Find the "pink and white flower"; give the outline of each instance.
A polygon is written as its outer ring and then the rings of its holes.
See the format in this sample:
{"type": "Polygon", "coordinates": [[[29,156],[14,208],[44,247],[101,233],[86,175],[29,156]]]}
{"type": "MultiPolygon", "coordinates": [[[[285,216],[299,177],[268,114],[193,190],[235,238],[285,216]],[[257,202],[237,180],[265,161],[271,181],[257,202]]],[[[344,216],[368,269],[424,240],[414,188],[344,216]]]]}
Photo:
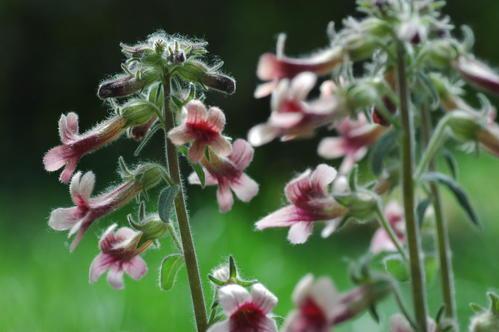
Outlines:
{"type": "MultiPolygon", "coordinates": [[[[393,201],[386,205],[384,213],[386,218],[393,230],[398,239],[404,244],[406,238],[405,231],[404,213],[402,207],[398,203],[393,201]]],[[[376,254],[383,252],[396,252],[397,248],[386,231],[381,227],[377,229],[371,241],[370,250],[371,253],[376,254]]]]}
{"type": "Polygon", "coordinates": [[[82,134],[79,134],[78,115],[72,112],[65,115],[61,115],[59,122],[59,133],[62,144],[51,149],[44,155],[43,162],[46,170],[52,172],[64,167],[64,169],[60,176],[60,181],[64,183],[69,182],[75,170],[80,159],[85,155],[97,150],[110,143],[116,140],[125,132],[127,123],[126,119],[120,116],[115,116],[99,124],[92,129],[82,134]]]}
{"type": "Polygon", "coordinates": [[[255,146],[260,146],[269,142],[278,137],[282,140],[288,140],[300,137],[308,137],[313,136],[315,129],[330,124],[334,119],[342,114],[343,107],[339,97],[329,93],[323,93],[320,98],[312,101],[307,101],[306,98],[315,85],[317,80],[316,75],[310,72],[305,72],[296,76],[293,80],[285,79],[281,80],[272,95],[271,104],[271,115],[266,123],[255,126],[249,131],[248,138],[249,142],[255,146]]]}
{"type": "Polygon", "coordinates": [[[318,150],[318,154],[322,157],[328,159],[332,159],[344,157],[342,164],[340,168],[340,173],[345,174],[349,172],[353,166],[367,154],[369,146],[376,142],[379,137],[385,132],[386,128],[375,124],[369,124],[365,116],[361,113],[356,121],[347,117],[336,127],[339,137],[329,137],[322,140],[319,145],[318,150]]]}
{"type": "Polygon", "coordinates": [[[195,100],[188,103],[185,107],[186,116],[181,125],[174,128],[167,134],[174,145],[183,145],[187,143],[192,143],[189,149],[189,157],[193,162],[198,162],[203,158],[206,148],[209,147],[216,153],[221,156],[227,156],[231,151],[231,143],[221,134],[224,128],[226,121],[224,113],[217,107],[210,107],[208,111],[205,106],[201,101],[195,100]]]}
{"type": "Polygon", "coordinates": [[[223,287],[218,290],[218,300],[225,313],[228,318],[226,320],[216,323],[208,329],[208,332],[278,332],[275,321],[271,317],[271,312],[278,300],[274,295],[261,284],[256,284],[252,286],[250,292],[243,287],[235,284],[231,284],[223,287]]]}
{"type": "Polygon", "coordinates": [[[72,178],[70,186],[70,192],[72,200],[75,206],[67,208],[58,208],[52,211],[48,222],[50,227],[55,230],[60,231],[69,230],[69,237],[76,235],[70,246],[70,252],[75,249],[83,237],[88,228],[98,219],[124,206],[136,197],[143,189],[142,184],[138,181],[131,180],[123,183],[110,190],[95,197],[91,197],[95,183],[95,176],[93,172],[87,172],[83,176],[81,172],[77,172],[72,178]]]}
{"type": "MultiPolygon", "coordinates": [[[[242,139],[238,139],[233,143],[231,155],[222,158],[212,153],[209,160],[205,158],[201,160],[205,177],[205,185],[218,185],[217,194],[217,200],[221,212],[227,212],[233,207],[233,195],[231,189],[242,202],[250,202],[257,194],[259,190],[258,184],[244,172],[251,162],[254,154],[254,150],[249,143],[242,139]]],[[[196,173],[189,175],[189,183],[201,185],[200,180],[196,173]]]]}
{"type": "Polygon", "coordinates": [[[343,62],[344,54],[340,48],[327,49],[307,58],[292,58],[284,56],[278,56],[272,53],[266,53],[261,56],[257,68],[257,75],[260,80],[267,82],[260,85],[255,92],[255,98],[261,98],[267,96],[278,86],[279,80],[286,78],[292,78],[304,72],[312,72],[318,75],[325,75],[331,72],[335,67],[343,62]]]}
{"type": "Polygon", "coordinates": [[[126,273],[135,280],[141,279],[147,272],[147,266],[140,254],[146,250],[152,242],[149,241],[139,246],[142,233],[127,227],[122,227],[117,230],[117,224],[112,224],[102,236],[99,242],[100,253],[95,257],[90,266],[89,279],[90,283],[94,283],[107,271],[107,279],[111,286],[117,289],[121,289],[124,287],[123,276],[126,273]]]}
{"type": "Polygon", "coordinates": [[[337,173],[335,169],[325,164],[320,164],[314,171],[308,170],[288,183],[285,188],[285,194],[289,204],[262,219],[256,223],[256,228],[259,230],[276,227],[290,227],[288,235],[288,240],[294,244],[300,244],[305,242],[312,233],[314,224],[319,221],[329,222],[337,222],[337,218],[341,216],[345,213],[345,208],[338,204],[330,193],[330,185],[335,180],[337,173]]]}

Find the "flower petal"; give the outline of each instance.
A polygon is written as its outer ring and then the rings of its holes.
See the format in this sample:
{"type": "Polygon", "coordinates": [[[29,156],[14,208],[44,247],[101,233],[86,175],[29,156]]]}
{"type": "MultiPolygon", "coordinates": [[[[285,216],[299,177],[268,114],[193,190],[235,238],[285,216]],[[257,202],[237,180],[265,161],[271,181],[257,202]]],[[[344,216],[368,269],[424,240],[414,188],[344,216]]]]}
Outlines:
{"type": "Polygon", "coordinates": [[[230,322],[229,320],[225,320],[216,323],[209,327],[210,328],[206,331],[209,332],[232,332],[230,329],[230,322]]]}
{"type": "Polygon", "coordinates": [[[66,115],[61,115],[59,122],[59,135],[62,143],[67,144],[74,140],[79,131],[78,120],[78,116],[75,112],[71,112],[66,115]]]}
{"type": "Polygon", "coordinates": [[[284,227],[288,227],[292,225],[296,222],[297,216],[297,208],[292,205],[288,205],[268,215],[259,221],[255,224],[257,229],[257,230],[261,230],[269,228],[284,227]]]}
{"type": "Polygon", "coordinates": [[[130,275],[133,279],[138,280],[140,279],[147,273],[148,269],[146,264],[142,257],[138,256],[133,257],[128,263],[124,265],[125,272],[130,275]]]}
{"type": "Polygon", "coordinates": [[[322,193],[327,194],[328,192],[327,187],[333,182],[337,175],[336,169],[332,167],[325,164],[319,164],[316,168],[310,175],[310,183],[313,187],[318,189],[322,191],[322,193]]]}
{"type": "Polygon", "coordinates": [[[294,292],[293,290],[292,298],[295,305],[299,306],[306,300],[309,295],[311,287],[312,287],[314,282],[314,278],[312,274],[307,274],[299,281],[295,287],[294,292]]]}
{"type": "Polygon", "coordinates": [[[243,139],[237,139],[233,144],[232,148],[232,152],[228,158],[235,164],[238,169],[242,171],[246,169],[249,165],[253,159],[254,154],[254,150],[252,146],[248,142],[243,139]]]}
{"type": "Polygon", "coordinates": [[[330,137],[322,140],[318,147],[318,154],[322,157],[328,159],[334,159],[339,158],[344,156],[347,152],[345,148],[345,140],[340,137],[330,137]]]}
{"type": "Polygon", "coordinates": [[[66,164],[66,160],[64,156],[64,152],[66,148],[65,146],[61,145],[55,147],[51,149],[44,155],[43,160],[44,167],[46,171],[51,172],[55,171],[61,168],[66,164]]]}
{"type": "Polygon", "coordinates": [[[315,85],[317,80],[317,76],[310,72],[304,72],[297,75],[292,81],[290,87],[290,95],[299,100],[304,100],[308,95],[315,85]]]}
{"type": "Polygon", "coordinates": [[[94,259],[91,264],[90,266],[89,275],[89,282],[91,283],[95,283],[100,277],[103,274],[108,270],[110,266],[112,261],[112,257],[109,255],[101,253],[99,253],[94,259]]]}
{"type": "Polygon", "coordinates": [[[186,121],[188,123],[198,123],[198,122],[206,120],[207,116],[207,111],[205,106],[201,101],[197,100],[192,100],[194,101],[191,101],[185,106],[187,110],[187,114],[186,121]]]}
{"type": "Polygon", "coordinates": [[[338,227],[339,223],[340,223],[341,219],[337,218],[335,219],[334,219],[326,221],[326,225],[323,229],[321,233],[322,238],[326,238],[330,236],[335,232],[338,227]]]}
{"type": "Polygon", "coordinates": [[[278,301],[277,297],[273,294],[266,288],[261,284],[259,283],[252,286],[251,290],[252,302],[257,305],[264,314],[268,314],[274,308],[278,301]]]}
{"type": "Polygon", "coordinates": [[[309,291],[309,295],[314,301],[323,311],[326,315],[328,319],[331,319],[333,314],[335,313],[338,306],[339,294],[331,279],[327,277],[322,277],[317,279],[309,291]]]}
{"type": "Polygon", "coordinates": [[[185,144],[193,140],[193,138],[186,128],[184,124],[174,128],[168,132],[168,137],[172,142],[173,144],[178,146],[181,145],[185,144]]]}
{"type": "Polygon", "coordinates": [[[278,136],[279,130],[267,124],[261,124],[255,126],[251,128],[248,134],[248,140],[252,146],[261,146],[270,142],[278,136]]]}
{"type": "Polygon", "coordinates": [[[221,136],[218,136],[215,140],[210,143],[210,146],[215,153],[220,156],[227,156],[231,153],[232,149],[232,146],[229,141],[225,138],[221,136]]]}
{"type": "Polygon", "coordinates": [[[268,317],[263,317],[262,321],[260,323],[259,328],[259,332],[276,332],[278,331],[276,323],[274,320],[268,317]]]}
{"type": "Polygon", "coordinates": [[[76,170],[79,159],[77,158],[66,159],[66,165],[64,169],[60,175],[59,180],[63,183],[67,183],[71,180],[72,176],[75,171],[76,170]]]}
{"type": "Polygon", "coordinates": [[[109,283],[113,288],[118,289],[122,289],[124,288],[124,284],[123,275],[124,271],[114,264],[109,270],[108,274],[107,275],[107,279],[109,283]]]}
{"type": "Polygon", "coordinates": [[[217,199],[219,207],[220,212],[224,213],[230,211],[233,205],[233,196],[229,186],[224,184],[219,184],[217,192],[217,199]]]}
{"type": "Polygon", "coordinates": [[[207,145],[203,142],[198,141],[194,141],[189,149],[188,156],[189,154],[189,159],[194,162],[198,162],[203,158],[206,146],[207,145]]]}
{"type": "Polygon", "coordinates": [[[58,208],[52,211],[50,215],[48,223],[51,228],[58,231],[61,231],[70,229],[81,220],[76,217],[77,207],[72,207],[70,208],[58,208]]]}
{"type": "Polygon", "coordinates": [[[254,98],[258,99],[266,97],[270,95],[274,90],[278,83],[277,79],[272,81],[264,83],[258,85],[254,93],[254,98]]]}
{"type": "MultiPolygon", "coordinates": [[[[217,185],[218,183],[218,181],[208,172],[203,167],[203,169],[205,176],[205,185],[217,185]]],[[[201,182],[197,174],[197,173],[194,172],[190,174],[188,178],[188,182],[193,185],[201,185],[201,182]]]]}
{"type": "Polygon", "coordinates": [[[241,176],[231,182],[230,185],[232,189],[240,200],[244,202],[248,202],[252,200],[257,194],[259,190],[259,186],[254,180],[244,173],[242,173],[241,176]]]}
{"type": "Polygon", "coordinates": [[[282,128],[290,129],[299,124],[303,119],[304,118],[304,114],[299,112],[272,112],[269,122],[274,126],[282,128]]]}
{"type": "Polygon", "coordinates": [[[288,240],[293,244],[300,244],[305,243],[312,233],[313,229],[313,223],[309,222],[298,222],[293,224],[290,228],[288,235],[288,240]]]}
{"type": "Polygon", "coordinates": [[[218,294],[218,299],[220,304],[227,316],[231,316],[241,305],[251,301],[251,297],[249,293],[246,289],[241,286],[234,284],[230,284],[219,289],[218,294]]]}
{"type": "Polygon", "coordinates": [[[220,132],[222,132],[226,123],[226,119],[225,115],[221,109],[217,107],[210,107],[209,112],[208,110],[207,122],[210,124],[220,132]]]}
{"type": "Polygon", "coordinates": [[[396,247],[391,240],[389,236],[385,230],[381,228],[379,228],[374,234],[372,239],[371,242],[369,250],[372,254],[377,254],[383,252],[392,252],[397,251],[396,247]]]}

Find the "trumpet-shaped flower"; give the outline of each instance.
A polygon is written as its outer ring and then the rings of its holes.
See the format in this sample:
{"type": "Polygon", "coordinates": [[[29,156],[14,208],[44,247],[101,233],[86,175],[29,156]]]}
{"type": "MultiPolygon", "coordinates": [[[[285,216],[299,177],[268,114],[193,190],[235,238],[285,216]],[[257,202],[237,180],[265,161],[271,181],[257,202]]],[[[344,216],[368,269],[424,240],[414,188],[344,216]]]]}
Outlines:
{"type": "Polygon", "coordinates": [[[203,157],[205,150],[208,146],[216,153],[221,156],[227,156],[231,151],[231,145],[229,141],[221,135],[226,121],[224,113],[218,107],[210,107],[209,111],[201,101],[195,100],[188,103],[185,108],[187,114],[182,124],[172,129],[167,135],[175,145],[182,145],[188,143],[192,143],[189,149],[189,158],[195,162],[199,162],[203,157]]]}
{"type": "MultiPolygon", "coordinates": [[[[395,234],[401,242],[405,242],[405,232],[404,213],[402,207],[396,202],[390,202],[385,208],[384,214],[386,218],[393,230],[395,234]]],[[[381,252],[394,252],[398,250],[389,235],[383,228],[379,228],[374,234],[371,242],[370,249],[370,253],[377,254],[381,252]]]]}
{"type": "Polygon", "coordinates": [[[330,184],[335,180],[337,173],[335,169],[322,163],[314,171],[308,170],[288,183],[285,188],[285,194],[289,204],[264,218],[256,223],[256,228],[259,230],[275,227],[290,227],[288,238],[291,243],[296,244],[304,243],[312,233],[315,222],[322,221],[326,222],[334,220],[345,213],[345,208],[338,204],[332,196],[330,192],[330,184]]]}
{"type": "Polygon", "coordinates": [[[115,116],[97,125],[97,126],[83,134],[79,134],[78,117],[76,113],[71,112],[66,115],[62,115],[59,121],[59,133],[62,144],[51,149],[44,155],[43,162],[46,170],[52,172],[64,167],[59,180],[64,183],[68,183],[76,169],[79,160],[85,155],[97,150],[119,138],[125,132],[127,123],[126,119],[120,116],[115,116]]]}
{"type": "Polygon", "coordinates": [[[268,290],[261,284],[252,285],[250,293],[243,286],[232,284],[223,287],[218,290],[218,300],[228,319],[215,324],[208,329],[208,332],[277,332],[277,327],[275,322],[270,316],[271,311],[277,303],[278,299],[268,290]]]}
{"type": "Polygon", "coordinates": [[[90,267],[89,279],[90,283],[94,283],[107,271],[107,279],[111,286],[117,289],[124,288],[123,279],[124,272],[137,281],[147,273],[147,265],[140,255],[152,243],[149,241],[139,246],[142,233],[127,227],[122,227],[117,230],[117,224],[112,224],[102,236],[99,242],[100,253],[94,259],[90,267]]]}
{"type": "MultiPolygon", "coordinates": [[[[232,151],[230,155],[226,157],[220,157],[211,153],[209,161],[206,158],[201,161],[205,175],[205,185],[218,185],[217,194],[217,199],[220,211],[225,212],[229,211],[233,205],[233,195],[231,189],[241,201],[248,202],[257,195],[259,188],[258,184],[244,172],[251,162],[254,154],[254,150],[249,143],[242,139],[237,139],[233,144],[232,151]]],[[[201,184],[198,175],[194,173],[189,176],[189,182],[192,184],[201,184]]]]}

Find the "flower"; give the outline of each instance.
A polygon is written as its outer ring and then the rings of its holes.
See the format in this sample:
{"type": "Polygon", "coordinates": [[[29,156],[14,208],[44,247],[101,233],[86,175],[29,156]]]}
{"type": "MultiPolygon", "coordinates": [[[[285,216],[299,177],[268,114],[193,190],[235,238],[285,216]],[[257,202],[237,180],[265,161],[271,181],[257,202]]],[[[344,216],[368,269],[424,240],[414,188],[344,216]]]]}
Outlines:
{"type": "Polygon", "coordinates": [[[290,227],[288,235],[288,240],[294,244],[300,244],[305,242],[312,233],[314,223],[318,221],[333,222],[337,222],[337,218],[344,214],[346,209],[337,203],[330,193],[329,186],[335,179],[337,174],[335,169],[325,164],[320,164],[313,172],[309,169],[296,178],[290,181],[285,188],[285,194],[289,204],[262,219],[256,223],[256,229],[261,230],[273,227],[290,227]]]}
{"type": "Polygon", "coordinates": [[[62,114],[59,123],[59,133],[62,144],[51,149],[44,155],[43,162],[46,170],[52,172],[64,167],[64,169],[60,176],[60,181],[64,183],[68,183],[76,169],[79,160],[85,155],[97,150],[110,143],[118,139],[126,131],[127,120],[120,116],[114,116],[106,121],[102,122],[92,129],[83,134],[79,134],[78,117],[76,113],[71,112],[66,115],[62,114]]]}
{"type": "MultiPolygon", "coordinates": [[[[403,242],[405,241],[405,232],[404,213],[401,206],[396,202],[390,202],[385,208],[384,214],[387,220],[391,226],[399,240],[403,242]]],[[[397,249],[387,232],[383,228],[379,228],[375,233],[372,238],[370,248],[370,253],[377,254],[381,252],[393,252],[397,251],[397,249]]]]}
{"type": "Polygon", "coordinates": [[[182,124],[169,131],[168,136],[173,143],[178,146],[188,143],[192,143],[189,152],[189,157],[193,162],[198,162],[202,159],[207,145],[216,153],[221,156],[227,156],[231,151],[231,146],[229,141],[221,135],[226,121],[224,113],[218,107],[210,107],[209,111],[201,101],[195,100],[188,103],[185,108],[187,114],[182,124]]]}
{"type": "MultiPolygon", "coordinates": [[[[394,314],[390,319],[390,332],[413,332],[415,331],[405,317],[401,314],[394,314]]],[[[434,321],[430,318],[428,318],[427,321],[427,328],[428,332],[435,332],[437,331],[437,327],[434,321]]]]}
{"type": "Polygon", "coordinates": [[[73,177],[70,184],[70,192],[72,200],[75,206],[67,208],[58,208],[52,211],[48,223],[51,228],[58,231],[62,231],[69,230],[69,237],[77,234],[70,246],[70,252],[75,249],[83,237],[88,228],[98,219],[126,205],[140,193],[157,185],[161,179],[160,175],[155,173],[155,169],[143,170],[139,170],[134,178],[126,181],[108,191],[91,198],[95,183],[95,176],[93,172],[87,172],[83,176],[81,172],[77,172],[73,177]]]}
{"type": "Polygon", "coordinates": [[[218,300],[224,311],[228,319],[215,324],[208,329],[208,332],[277,332],[277,327],[275,322],[270,316],[270,312],[279,300],[268,290],[261,284],[256,284],[251,287],[251,292],[238,285],[232,284],[223,287],[218,290],[218,300]]]}
{"type": "Polygon", "coordinates": [[[282,56],[278,56],[272,53],[266,53],[261,56],[257,68],[257,75],[260,80],[268,82],[262,84],[255,90],[255,98],[261,98],[271,94],[273,90],[277,87],[279,80],[286,78],[293,78],[304,72],[312,72],[318,75],[326,75],[338,65],[342,63],[344,58],[344,54],[341,48],[329,48],[307,58],[293,58],[282,56]]]}
{"type": "Polygon", "coordinates": [[[329,137],[322,140],[319,145],[318,149],[318,153],[322,158],[331,159],[345,157],[340,168],[340,173],[344,174],[349,172],[355,163],[362,159],[367,153],[369,146],[376,142],[379,137],[385,132],[386,128],[378,125],[369,124],[365,116],[361,113],[356,121],[350,118],[346,118],[336,127],[340,137],[329,137]]]}
{"type": "Polygon", "coordinates": [[[298,308],[288,316],[284,325],[283,332],[326,332],[330,331],[334,317],[337,311],[340,296],[333,284],[331,279],[324,277],[316,279],[310,274],[303,278],[297,285],[293,293],[293,301],[298,308]]]}
{"type": "Polygon", "coordinates": [[[139,256],[143,251],[147,249],[152,242],[150,241],[138,246],[141,239],[142,233],[127,227],[122,227],[117,230],[117,224],[112,224],[105,232],[102,236],[99,242],[100,253],[95,257],[90,266],[89,279],[90,283],[95,283],[100,277],[104,273],[108,270],[107,279],[111,286],[117,289],[121,289],[124,287],[123,280],[123,274],[126,273],[136,280],[141,278],[147,273],[147,266],[144,260],[139,256]]]}
{"type": "Polygon", "coordinates": [[[255,126],[248,132],[248,139],[251,144],[255,146],[260,146],[269,142],[278,137],[285,141],[299,137],[308,137],[313,136],[315,129],[328,124],[332,122],[336,117],[342,113],[342,107],[339,98],[329,91],[329,89],[321,89],[329,93],[323,93],[319,99],[311,101],[306,101],[305,99],[316,83],[317,77],[312,72],[306,72],[298,75],[292,80],[285,79],[281,80],[272,95],[271,104],[272,113],[269,119],[266,123],[255,126]]]}
{"type": "MultiPolygon", "coordinates": [[[[205,185],[218,185],[217,196],[217,200],[219,205],[220,211],[227,212],[232,208],[233,200],[231,189],[242,202],[250,202],[257,194],[259,190],[258,184],[244,172],[251,162],[254,154],[254,150],[249,143],[242,139],[237,139],[233,144],[231,154],[225,158],[212,154],[209,160],[205,158],[201,161],[205,175],[205,185]]],[[[188,179],[191,184],[201,184],[200,180],[196,173],[192,173],[188,179]]]]}
{"type": "Polygon", "coordinates": [[[465,80],[476,87],[477,87],[496,94],[499,94],[499,75],[491,68],[485,64],[469,56],[460,56],[454,63],[454,67],[465,80]]]}

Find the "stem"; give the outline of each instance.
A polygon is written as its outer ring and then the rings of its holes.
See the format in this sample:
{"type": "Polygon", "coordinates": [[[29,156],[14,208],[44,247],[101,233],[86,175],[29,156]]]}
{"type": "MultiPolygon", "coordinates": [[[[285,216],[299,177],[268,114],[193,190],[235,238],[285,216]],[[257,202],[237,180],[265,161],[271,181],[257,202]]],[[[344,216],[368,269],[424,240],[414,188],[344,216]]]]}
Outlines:
{"type": "Polygon", "coordinates": [[[401,153],[402,157],[401,172],[407,239],[410,260],[413,303],[417,325],[417,332],[427,332],[427,311],[425,282],[421,257],[422,255],[420,234],[415,215],[415,190],[413,174],[414,162],[414,129],[412,121],[412,117],[409,108],[409,101],[408,84],[406,71],[405,52],[403,44],[399,42],[397,46],[397,61],[398,89],[400,101],[401,124],[403,129],[402,134],[402,149],[401,153]]]}
{"type": "MultiPolygon", "coordinates": [[[[419,163],[415,174],[415,178],[419,179],[423,173],[428,167],[432,161],[447,137],[446,134],[447,125],[450,118],[450,114],[441,119],[430,138],[429,136],[425,143],[427,147],[419,163]]],[[[429,129],[431,132],[431,121],[429,129]]]]}
{"type": "Polygon", "coordinates": [[[377,210],[376,212],[378,216],[378,220],[381,226],[389,236],[391,240],[404,260],[407,261],[408,259],[407,255],[402,245],[390,224],[386,218],[382,210],[380,205],[378,205],[377,210]]]}
{"type": "Polygon", "coordinates": [[[180,190],[175,200],[175,207],[180,236],[182,244],[184,258],[186,266],[193,305],[197,329],[198,332],[205,332],[208,328],[204,297],[195,248],[190,227],[189,219],[186,207],[183,184],[181,178],[178,155],[177,149],[166,136],[169,130],[174,127],[175,123],[174,113],[169,109],[170,87],[170,77],[166,76],[163,83],[164,93],[164,113],[165,119],[164,123],[166,163],[171,177],[175,184],[179,186],[180,190]]]}
{"type": "MultiPolygon", "coordinates": [[[[448,226],[443,214],[440,192],[438,187],[435,183],[430,183],[430,189],[433,199],[433,204],[435,212],[435,216],[437,236],[438,251],[440,264],[440,271],[442,294],[445,306],[445,313],[447,317],[457,322],[456,307],[454,285],[454,280],[452,264],[452,253],[449,240],[448,231],[448,226]]],[[[426,107],[423,107],[421,114],[422,114],[422,135],[424,143],[428,144],[430,142],[432,135],[432,128],[431,115],[429,111],[426,107]]],[[[433,158],[429,163],[429,171],[436,171],[436,166],[433,158]]]]}

